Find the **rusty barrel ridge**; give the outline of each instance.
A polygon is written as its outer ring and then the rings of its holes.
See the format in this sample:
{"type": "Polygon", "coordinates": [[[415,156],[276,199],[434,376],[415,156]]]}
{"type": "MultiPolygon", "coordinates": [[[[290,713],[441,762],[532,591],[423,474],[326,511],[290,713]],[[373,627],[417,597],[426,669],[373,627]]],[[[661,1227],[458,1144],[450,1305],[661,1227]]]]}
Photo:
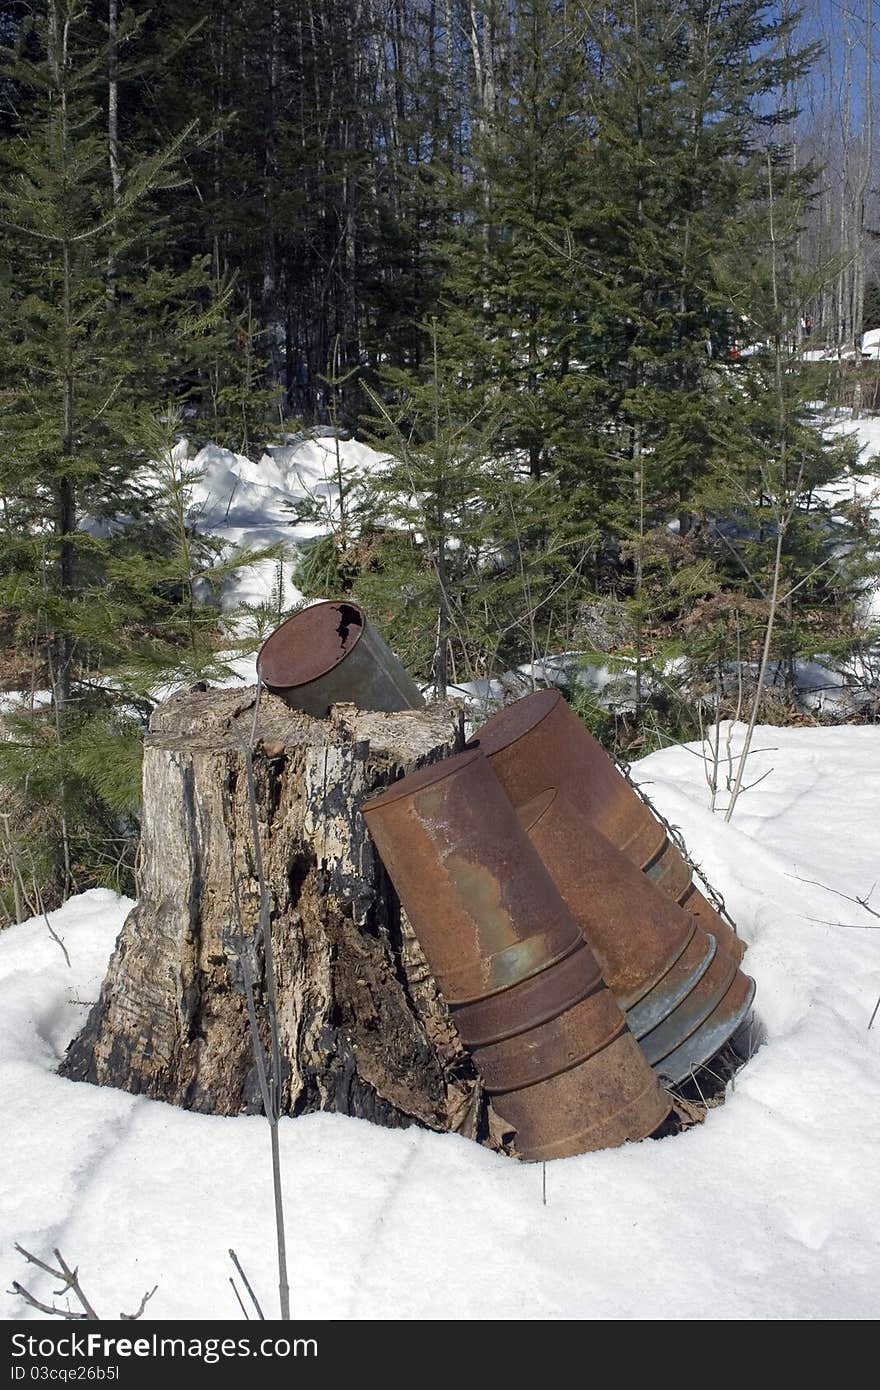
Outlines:
{"type": "Polygon", "coordinates": [[[398,782],[363,806],[367,824],[457,1025],[498,1111],[515,1129],[518,1153],[531,1160],[568,1156],[645,1137],[655,1131],[669,1113],[670,1103],[639,1049],[587,943],[484,756],[473,749],[424,768],[398,782]]]}
{"type": "Polygon", "coordinates": [[[550,789],[519,809],[520,821],[600,963],[606,983],[627,1015],[627,1021],[649,1063],[669,1082],[680,1082],[693,1068],[708,1060],[741,1024],[743,1003],[755,993],[731,956],[717,950],[715,939],[611,845],[561,792],[550,789]]]}
{"type": "Polygon", "coordinates": [[[257,670],[265,686],[293,707],[320,718],[325,717],[333,703],[349,702],[368,710],[396,711],[423,707],[424,702],[418,688],[358,605],[348,601],[322,601],[301,610],[285,621],[268,638],[258,653],[257,670]]]}
{"type": "Polygon", "coordinates": [[[690,868],[660,823],[557,690],[542,690],[519,700],[490,717],[468,743],[480,749],[488,759],[513,805],[519,808],[552,786],[558,789],[609,842],[674,901],[683,906],[716,941],[719,951],[740,961],[745,945],[693,884],[690,868]]]}

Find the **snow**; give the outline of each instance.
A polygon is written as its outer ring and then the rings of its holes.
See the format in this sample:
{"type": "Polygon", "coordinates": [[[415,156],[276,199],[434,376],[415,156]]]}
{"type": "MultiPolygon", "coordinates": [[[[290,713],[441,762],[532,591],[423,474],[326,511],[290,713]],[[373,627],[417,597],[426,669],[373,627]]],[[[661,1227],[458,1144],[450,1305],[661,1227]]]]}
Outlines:
{"type": "Polygon", "coordinates": [[[863,357],[873,360],[880,360],[880,327],[866,331],[862,336],[861,345],[861,352],[863,357]]]}
{"type": "Polygon", "coordinates": [[[828,363],[844,361],[851,361],[861,358],[877,357],[876,345],[869,345],[868,349],[863,346],[858,350],[853,347],[822,347],[805,349],[800,354],[800,360],[804,362],[821,362],[828,363]]]}
{"type": "MultiPolygon", "coordinates": [[[[750,947],[744,967],[755,977],[766,1043],[736,1078],[725,1104],[684,1135],[548,1164],[546,1206],[542,1204],[541,1166],[518,1164],[460,1138],[420,1130],[390,1131],[335,1114],[286,1119],[281,1128],[294,1317],[354,1319],[870,1319],[877,1315],[877,1115],[880,1110],[880,1026],[866,1030],[880,987],[880,921],[831,890],[854,897],[870,893],[880,858],[880,735],[875,727],[757,728],[748,781],[767,775],[741,797],[730,825],[710,814],[700,746],[672,747],[637,763],[633,774],[676,826],[722,892],[750,947]]],[[[95,889],[51,915],[72,956],[70,970],[40,917],[0,935],[0,1115],[6,1142],[0,1192],[0,1289],[17,1277],[45,1297],[53,1284],[14,1254],[14,1240],[44,1258],[55,1245],[78,1266],[86,1291],[106,1318],[136,1307],[144,1290],[159,1284],[145,1319],[237,1317],[226,1250],[234,1246],[271,1317],[276,1295],[268,1131],[262,1119],[202,1117],[121,1092],[61,1080],[54,1069],[96,995],[114,939],[130,903],[95,889]]],[[[2,1293],[2,1316],[27,1316],[19,1300],[2,1293]]]]}
{"type": "Polygon", "coordinates": [[[210,443],[198,452],[190,465],[197,475],[189,491],[189,519],[201,532],[219,537],[228,556],[241,547],[260,549],[277,545],[281,551],[279,559],[265,559],[237,573],[225,584],[220,605],[226,611],[236,610],[242,603],[257,607],[264,604],[274,605],[280,613],[286,613],[303,602],[303,596],[292,582],[292,572],[303,545],[330,534],[340,521],[340,481],[346,492],[359,479],[382,470],[387,458],[357,440],[338,438],[331,434],[295,436],[292,441],[268,446],[258,462],[210,443]],[[306,504],[315,519],[296,521],[297,509],[306,504]]]}

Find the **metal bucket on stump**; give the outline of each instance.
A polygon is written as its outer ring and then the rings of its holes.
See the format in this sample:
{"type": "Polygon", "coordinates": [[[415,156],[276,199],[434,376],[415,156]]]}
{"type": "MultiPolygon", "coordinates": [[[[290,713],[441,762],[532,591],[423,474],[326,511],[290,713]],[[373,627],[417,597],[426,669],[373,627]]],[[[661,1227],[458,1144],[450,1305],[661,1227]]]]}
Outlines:
{"type": "Polygon", "coordinates": [[[495,714],[474,735],[467,746],[478,748],[486,755],[514,807],[520,807],[550,787],[556,787],[611,844],[671,898],[684,907],[716,941],[719,950],[739,961],[744,953],[744,944],[692,883],[691,870],[662,826],[557,690],[543,690],[523,698],[495,714]]]}
{"type": "Polygon", "coordinates": [[[424,702],[417,686],[357,604],[347,601],[323,601],[303,609],[286,620],[266,639],[257,656],[257,670],[265,686],[293,707],[320,718],[327,715],[332,704],[339,702],[353,703],[366,710],[396,711],[423,707],[424,702]]]}
{"type": "Polygon", "coordinates": [[[517,1149],[525,1159],[564,1157],[645,1137],[656,1130],[669,1113],[671,1103],[641,1053],[585,939],[485,758],[477,751],[466,751],[404,778],[362,806],[366,821],[448,1006],[498,1112],[516,1131],[517,1149]]]}

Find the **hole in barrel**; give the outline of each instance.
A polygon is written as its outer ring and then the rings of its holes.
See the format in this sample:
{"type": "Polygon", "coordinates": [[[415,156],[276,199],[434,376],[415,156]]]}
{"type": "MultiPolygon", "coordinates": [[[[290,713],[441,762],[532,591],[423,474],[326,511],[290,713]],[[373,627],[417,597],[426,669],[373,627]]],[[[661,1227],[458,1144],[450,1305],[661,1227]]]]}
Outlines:
{"type": "Polygon", "coordinates": [[[350,631],[352,627],[362,628],[362,617],[358,609],[349,604],[343,603],[338,606],[340,621],[337,630],[343,650],[349,641],[350,631]]]}

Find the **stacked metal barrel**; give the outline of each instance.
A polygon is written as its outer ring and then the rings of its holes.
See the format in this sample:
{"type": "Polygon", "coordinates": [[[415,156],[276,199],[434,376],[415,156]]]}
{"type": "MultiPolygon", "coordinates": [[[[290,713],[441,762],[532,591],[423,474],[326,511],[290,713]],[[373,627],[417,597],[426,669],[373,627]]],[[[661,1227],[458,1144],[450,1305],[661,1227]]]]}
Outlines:
{"type": "Polygon", "coordinates": [[[644,1059],[574,915],[564,901],[485,757],[477,750],[459,754],[407,777],[364,806],[367,822],[458,1027],[499,1113],[517,1130],[517,1149],[528,1158],[553,1158],[620,1143],[652,1133],[669,1114],[669,1101],[644,1059]]]}
{"type": "Polygon", "coordinates": [[[611,1146],[654,1133],[671,1110],[664,1084],[679,1083],[707,1061],[729,1040],[750,1011],[755,984],[738,969],[743,943],[692,883],[690,868],[659,822],[558,693],[544,690],[503,710],[478,731],[467,750],[405,778],[363,806],[367,823],[462,1035],[499,1113],[516,1131],[517,1151],[527,1159],[548,1159],[611,1146]]]}

